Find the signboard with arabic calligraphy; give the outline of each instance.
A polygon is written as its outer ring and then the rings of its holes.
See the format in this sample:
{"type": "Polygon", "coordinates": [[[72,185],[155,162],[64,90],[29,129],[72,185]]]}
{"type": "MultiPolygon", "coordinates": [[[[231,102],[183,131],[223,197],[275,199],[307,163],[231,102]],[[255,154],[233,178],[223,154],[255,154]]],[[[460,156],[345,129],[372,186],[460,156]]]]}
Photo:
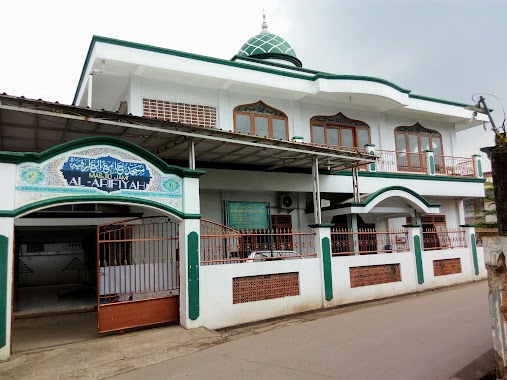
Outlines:
{"type": "Polygon", "coordinates": [[[125,189],[145,191],[151,180],[150,172],[145,164],[136,162],[125,162],[110,156],[100,157],[95,159],[71,156],[64,164],[61,171],[69,186],[87,187],[91,187],[108,193],[125,189]]]}
{"type": "Polygon", "coordinates": [[[16,200],[16,208],[41,200],[64,196],[91,195],[135,197],[150,200],[166,205],[180,211],[182,210],[182,178],[174,174],[166,174],[150,163],[131,152],[117,147],[96,145],[80,148],[61,154],[41,163],[21,163],[17,169],[16,200]]]}

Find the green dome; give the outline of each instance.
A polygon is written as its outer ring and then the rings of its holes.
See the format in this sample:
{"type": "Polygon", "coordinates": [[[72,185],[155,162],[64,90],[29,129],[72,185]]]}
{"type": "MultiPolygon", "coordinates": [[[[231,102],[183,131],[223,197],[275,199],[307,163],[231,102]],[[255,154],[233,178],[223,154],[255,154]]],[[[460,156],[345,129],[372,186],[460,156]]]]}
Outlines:
{"type": "Polygon", "coordinates": [[[301,61],[297,58],[293,49],[289,43],[281,37],[270,33],[267,30],[267,25],[264,20],[261,33],[249,39],[241,48],[237,54],[240,57],[248,57],[260,59],[277,59],[289,61],[299,67],[302,67],[301,61]]]}

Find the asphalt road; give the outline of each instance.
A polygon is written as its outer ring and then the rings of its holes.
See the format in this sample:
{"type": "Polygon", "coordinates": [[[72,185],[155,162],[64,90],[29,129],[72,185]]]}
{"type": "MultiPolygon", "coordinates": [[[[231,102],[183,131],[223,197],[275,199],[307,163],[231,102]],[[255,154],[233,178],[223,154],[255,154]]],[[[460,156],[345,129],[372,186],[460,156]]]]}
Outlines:
{"type": "Polygon", "coordinates": [[[361,308],[348,312],[276,329],[243,338],[115,377],[116,380],[141,379],[322,379],[421,379],[430,380],[447,379],[460,369],[492,347],[487,297],[487,282],[479,283],[401,298],[390,303],[361,308]]]}

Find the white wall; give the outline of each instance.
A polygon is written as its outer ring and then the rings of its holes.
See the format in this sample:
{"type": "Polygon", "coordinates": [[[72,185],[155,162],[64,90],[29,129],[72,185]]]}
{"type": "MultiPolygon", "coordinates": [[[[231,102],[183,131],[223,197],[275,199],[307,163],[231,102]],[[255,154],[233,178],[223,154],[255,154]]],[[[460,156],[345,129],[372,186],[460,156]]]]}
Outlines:
{"type": "Polygon", "coordinates": [[[416,291],[416,285],[417,281],[414,255],[410,252],[395,253],[371,255],[351,256],[337,256],[332,258],[333,288],[333,293],[334,297],[330,304],[338,305],[394,296],[397,295],[416,291]],[[385,264],[400,264],[401,278],[402,281],[375,285],[350,288],[350,267],[355,267],[379,265],[385,264]]]}
{"type": "Polygon", "coordinates": [[[294,229],[309,230],[305,210],[305,194],[301,194],[288,191],[286,193],[296,196],[296,205],[294,209],[288,209],[280,208],[279,198],[281,193],[275,192],[257,191],[232,191],[210,190],[201,190],[200,196],[201,204],[201,217],[221,224],[225,224],[224,217],[224,201],[268,202],[271,206],[271,215],[291,214],[292,220],[292,225],[294,229]]]}
{"type": "Polygon", "coordinates": [[[487,277],[484,261],[483,254],[478,252],[479,276],[475,275],[474,271],[473,260],[470,248],[458,248],[442,250],[428,251],[423,251],[422,256],[424,279],[424,283],[418,286],[418,290],[425,290],[433,288],[447,286],[467,282],[476,281],[487,277]],[[433,261],[435,260],[452,259],[459,258],[461,263],[461,273],[438,276],[434,276],[433,261]]]}
{"type": "Polygon", "coordinates": [[[321,262],[317,257],[299,260],[289,260],[254,263],[246,263],[200,266],[200,275],[201,296],[200,300],[201,314],[198,321],[207,328],[220,328],[235,325],[316,309],[322,307],[321,262]],[[239,277],[283,273],[298,272],[300,295],[245,303],[233,304],[233,277],[239,277]]]}

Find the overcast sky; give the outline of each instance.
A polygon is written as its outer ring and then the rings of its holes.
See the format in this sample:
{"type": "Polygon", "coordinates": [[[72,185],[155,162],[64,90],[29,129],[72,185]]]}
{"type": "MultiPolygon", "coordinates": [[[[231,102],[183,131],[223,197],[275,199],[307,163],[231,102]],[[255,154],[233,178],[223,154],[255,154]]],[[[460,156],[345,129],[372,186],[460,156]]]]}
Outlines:
{"type": "MultiPolygon", "coordinates": [[[[282,0],[243,1],[239,0],[134,1],[90,0],[84,2],[26,0],[2,4],[0,17],[3,33],[0,43],[0,92],[71,104],[91,38],[94,34],[227,59],[231,58],[246,40],[260,31],[263,7],[266,12],[270,32],[280,35],[291,44],[304,67],[339,74],[354,74],[380,77],[421,95],[468,103],[472,103],[471,96],[479,92],[493,94],[502,100],[486,95],[488,107],[495,109],[494,118],[498,126],[503,122],[502,106],[507,109],[507,1],[503,0],[282,0]]],[[[479,152],[479,148],[493,144],[493,133],[477,127],[458,134],[458,143],[463,145],[457,155],[468,156],[479,152]]]]}

